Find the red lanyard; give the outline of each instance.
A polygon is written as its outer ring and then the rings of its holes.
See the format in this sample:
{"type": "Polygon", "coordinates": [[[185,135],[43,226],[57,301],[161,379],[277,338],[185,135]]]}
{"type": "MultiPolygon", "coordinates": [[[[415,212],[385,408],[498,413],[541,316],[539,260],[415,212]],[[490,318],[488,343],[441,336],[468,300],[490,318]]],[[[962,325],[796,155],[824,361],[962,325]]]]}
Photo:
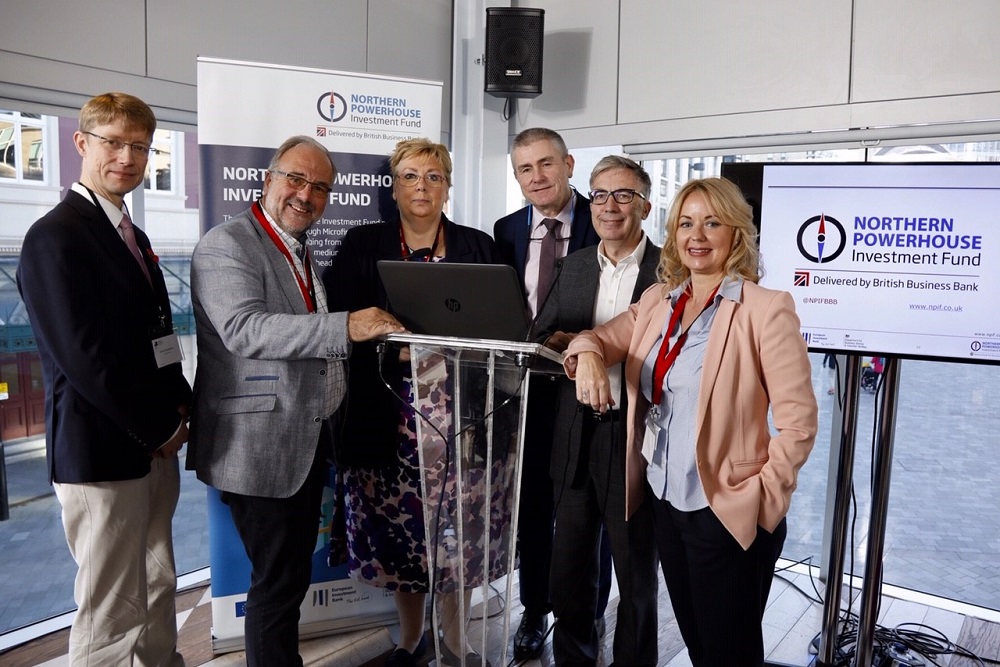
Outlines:
{"type": "MultiPolygon", "coordinates": [[[[653,370],[652,398],[651,404],[655,406],[660,404],[665,376],[673,364],[686,340],[690,326],[680,334],[674,346],[670,348],[670,338],[674,330],[678,325],[686,304],[691,295],[690,286],[679,297],[671,315],[653,370]]],[[[721,285],[721,282],[712,292],[698,317],[710,307],[721,285]]],[[[692,324],[699,318],[696,317],[692,324]]]]}
{"type": "MultiPolygon", "coordinates": [[[[439,242],[442,231],[443,223],[439,223],[438,228],[436,233],[434,242],[430,249],[428,255],[421,260],[427,262],[433,261],[434,253],[439,242]]],[[[409,261],[413,253],[409,252],[409,248],[406,243],[402,225],[400,222],[400,234],[401,256],[404,261],[409,261]]]]}
{"type": "Polygon", "coordinates": [[[291,267],[305,302],[308,312],[313,313],[317,311],[313,296],[314,288],[310,259],[307,245],[305,256],[302,262],[306,273],[306,281],[303,280],[287,247],[264,216],[260,203],[257,201],[252,205],[251,210],[254,216],[277,248],[284,256],[291,267]]]}

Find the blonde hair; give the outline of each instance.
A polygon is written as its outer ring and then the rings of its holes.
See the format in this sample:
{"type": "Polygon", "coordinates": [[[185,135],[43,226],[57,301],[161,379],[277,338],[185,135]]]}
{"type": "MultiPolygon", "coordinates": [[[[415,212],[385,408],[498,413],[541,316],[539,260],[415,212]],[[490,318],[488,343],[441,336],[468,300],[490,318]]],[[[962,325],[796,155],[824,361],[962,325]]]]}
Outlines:
{"type": "Polygon", "coordinates": [[[721,223],[733,228],[733,241],[725,267],[725,275],[757,283],[763,274],[760,264],[757,240],[758,233],[753,221],[752,209],[737,186],[728,180],[720,178],[693,179],[685,183],[674,197],[667,221],[666,240],[662,249],[657,270],[660,280],[672,289],[684,283],[690,276],[690,270],[682,263],[676,243],[676,236],[682,207],[688,196],[695,192],[701,193],[706,199],[721,223]]]}
{"type": "Polygon", "coordinates": [[[446,183],[451,187],[452,161],[448,149],[443,144],[435,143],[426,138],[415,138],[397,142],[394,150],[389,159],[391,175],[396,176],[398,165],[403,161],[410,158],[427,159],[437,160],[445,174],[446,183]]]}
{"type": "Polygon", "coordinates": [[[79,131],[84,132],[89,132],[95,128],[121,121],[127,131],[137,130],[146,133],[151,139],[156,127],[156,117],[148,105],[138,98],[127,93],[115,92],[109,92],[94,97],[87,101],[81,109],[79,116],[79,131]]]}

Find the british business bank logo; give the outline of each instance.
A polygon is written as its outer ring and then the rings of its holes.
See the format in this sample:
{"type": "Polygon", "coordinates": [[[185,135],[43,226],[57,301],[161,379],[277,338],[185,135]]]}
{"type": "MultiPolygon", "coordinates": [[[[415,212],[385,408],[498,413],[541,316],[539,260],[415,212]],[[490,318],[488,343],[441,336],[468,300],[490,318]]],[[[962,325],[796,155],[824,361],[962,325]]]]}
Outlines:
{"type": "Polygon", "coordinates": [[[838,258],[846,247],[847,235],[841,223],[834,217],[822,213],[808,219],[800,226],[797,236],[797,244],[800,254],[809,261],[819,264],[831,262],[838,258]]]}
{"type": "Polygon", "coordinates": [[[347,105],[345,99],[338,93],[334,91],[330,91],[322,93],[317,102],[317,111],[320,117],[326,121],[335,123],[343,119],[347,112],[347,105]]]}

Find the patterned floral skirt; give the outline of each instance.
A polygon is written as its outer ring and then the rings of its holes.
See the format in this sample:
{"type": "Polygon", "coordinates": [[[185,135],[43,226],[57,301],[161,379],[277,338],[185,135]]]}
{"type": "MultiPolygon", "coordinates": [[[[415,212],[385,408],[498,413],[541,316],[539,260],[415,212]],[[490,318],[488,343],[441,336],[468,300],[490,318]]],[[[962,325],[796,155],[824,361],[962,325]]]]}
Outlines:
{"type": "MultiPolygon", "coordinates": [[[[429,592],[427,545],[421,484],[420,458],[414,412],[401,406],[398,434],[399,442],[397,459],[394,465],[378,468],[344,468],[344,483],[350,576],[356,580],[395,591],[418,593],[429,592]]],[[[453,591],[459,589],[457,568],[464,562],[464,588],[482,585],[487,550],[489,563],[489,580],[496,579],[506,572],[509,547],[510,495],[513,491],[512,469],[505,452],[488,466],[480,459],[463,459],[464,476],[460,484],[453,473],[455,447],[446,448],[440,436],[434,435],[435,444],[425,450],[425,463],[429,466],[427,483],[432,497],[439,500],[431,510],[436,531],[432,534],[438,571],[436,587],[438,591],[453,591]],[[459,530],[456,519],[460,486],[462,490],[462,524],[459,530]],[[487,487],[491,495],[490,509],[484,507],[487,487]],[[459,533],[464,548],[459,549],[459,533]],[[487,472],[491,483],[487,486],[487,472]]],[[[430,394],[431,401],[423,400],[425,416],[441,428],[440,435],[452,440],[448,383],[443,383],[430,394]]],[[[404,379],[399,394],[412,407],[413,401],[410,381],[404,379]]]]}

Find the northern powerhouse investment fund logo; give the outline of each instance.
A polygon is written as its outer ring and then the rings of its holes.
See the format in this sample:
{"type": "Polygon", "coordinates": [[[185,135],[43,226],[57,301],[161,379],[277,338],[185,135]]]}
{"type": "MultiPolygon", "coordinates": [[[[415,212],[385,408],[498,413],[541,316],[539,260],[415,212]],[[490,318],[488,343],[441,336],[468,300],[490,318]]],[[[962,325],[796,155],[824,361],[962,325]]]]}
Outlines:
{"type": "Polygon", "coordinates": [[[322,93],[317,101],[317,111],[320,117],[326,121],[334,123],[343,119],[347,113],[348,107],[344,98],[338,93],[334,91],[330,91],[322,93]]]}
{"type": "Polygon", "coordinates": [[[831,216],[822,213],[808,219],[800,226],[797,236],[797,243],[800,254],[805,258],[813,263],[822,264],[834,261],[845,250],[847,239],[846,231],[840,222],[831,216]]]}

